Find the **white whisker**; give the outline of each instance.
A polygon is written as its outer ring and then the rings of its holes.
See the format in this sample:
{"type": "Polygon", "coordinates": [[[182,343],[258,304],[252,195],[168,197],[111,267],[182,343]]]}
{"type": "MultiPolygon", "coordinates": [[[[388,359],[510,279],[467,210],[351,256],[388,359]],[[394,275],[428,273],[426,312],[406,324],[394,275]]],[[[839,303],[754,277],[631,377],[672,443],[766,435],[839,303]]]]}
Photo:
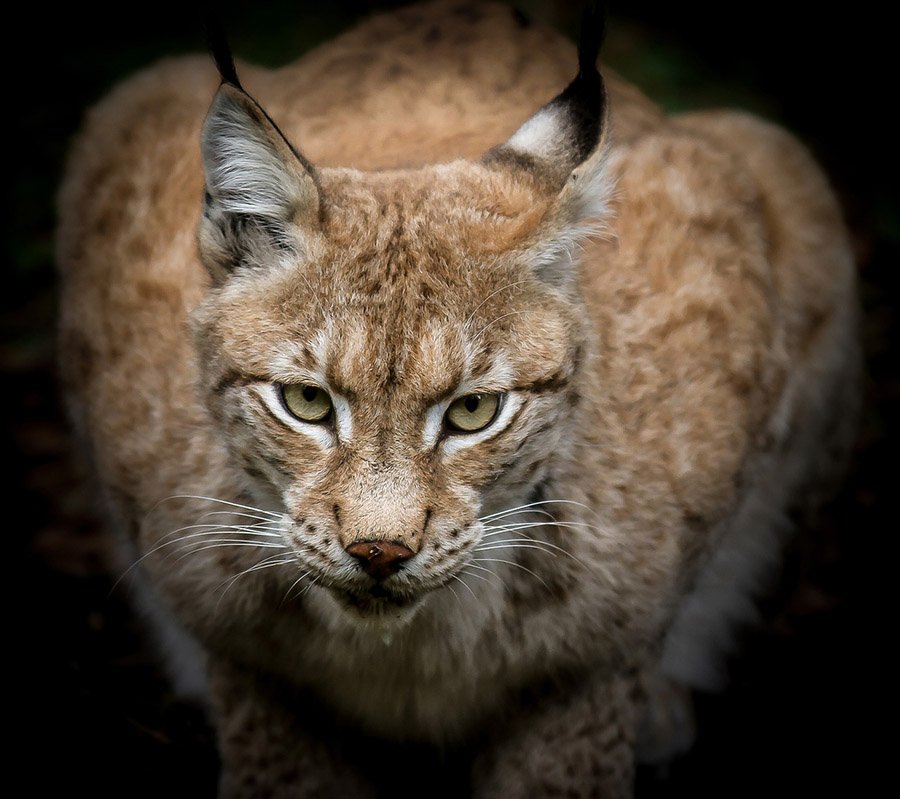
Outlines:
{"type": "Polygon", "coordinates": [[[457,575],[452,575],[452,578],[463,585],[477,601],[478,597],[469,585],[457,575]]]}
{"type": "Polygon", "coordinates": [[[288,602],[291,598],[291,594],[296,587],[302,582],[302,580],[312,573],[312,570],[307,570],[296,579],[287,590],[282,600],[281,605],[282,606],[288,602]]]}
{"type": "Polygon", "coordinates": [[[538,580],[549,592],[550,589],[546,582],[537,574],[533,571],[522,565],[514,561],[492,558],[473,558],[471,562],[494,562],[503,563],[520,569],[530,574],[538,580]]]}
{"type": "Polygon", "coordinates": [[[459,604],[462,606],[462,602],[459,596],[453,587],[448,583],[447,582],[446,586],[451,592],[454,596],[459,604]]]}
{"type": "Polygon", "coordinates": [[[181,532],[194,529],[219,530],[245,530],[249,532],[267,536],[278,537],[278,533],[270,532],[267,528],[260,529],[255,525],[227,525],[220,523],[196,523],[177,528],[162,536],[160,540],[164,541],[181,532]]]}
{"type": "Polygon", "coordinates": [[[581,528],[601,532],[605,532],[600,526],[584,522],[565,522],[540,520],[533,522],[520,522],[501,525],[488,525],[483,528],[489,532],[484,537],[494,536],[506,532],[513,532],[519,530],[544,527],[571,528],[581,528]]]}
{"type": "Polygon", "coordinates": [[[510,539],[502,542],[494,542],[493,545],[476,547],[473,551],[478,552],[485,552],[497,550],[522,549],[532,549],[539,550],[556,558],[557,553],[543,547],[538,544],[530,543],[521,543],[521,539],[519,540],[510,539]]]}
{"type": "Polygon", "coordinates": [[[301,591],[300,596],[308,592],[315,584],[318,580],[321,575],[316,575],[312,581],[301,591]]]}
{"type": "Polygon", "coordinates": [[[288,551],[286,546],[278,544],[273,544],[250,541],[235,541],[231,539],[222,539],[211,542],[202,542],[204,545],[194,548],[189,548],[181,554],[177,560],[181,562],[186,556],[197,554],[204,551],[215,549],[235,547],[240,547],[248,549],[261,548],[278,548],[284,551],[288,551]]]}
{"type": "MultiPolygon", "coordinates": [[[[111,594],[127,576],[146,559],[161,550],[184,542],[191,539],[230,534],[239,535],[256,535],[266,538],[270,537],[281,538],[281,536],[267,531],[258,531],[245,526],[233,528],[214,524],[195,524],[184,526],[168,533],[162,537],[162,542],[153,547],[135,560],[115,581],[110,590],[111,594]],[[180,532],[197,528],[203,528],[205,532],[194,533],[166,540],[180,532]]],[[[266,543],[271,545],[271,541],[266,543]]]]}
{"type": "MultiPolygon", "coordinates": [[[[167,534],[166,538],[170,537],[174,533],[183,530],[203,528],[212,531],[220,530],[224,532],[235,532],[248,534],[266,538],[281,538],[281,534],[267,530],[245,525],[200,524],[196,524],[185,527],[171,533],[167,534]]],[[[191,536],[181,536],[174,540],[181,540],[191,536]]]]}
{"type": "Polygon", "coordinates": [[[247,569],[244,570],[224,581],[219,587],[225,586],[221,593],[216,605],[216,611],[228,591],[239,578],[253,572],[277,566],[296,564],[296,559],[291,555],[285,557],[285,553],[276,553],[278,554],[268,556],[263,560],[247,569]]]}
{"type": "Polygon", "coordinates": [[[478,521],[483,522],[510,514],[514,512],[520,512],[537,507],[556,504],[573,505],[588,511],[596,516],[598,514],[589,506],[578,501],[563,499],[542,500],[529,503],[493,513],[479,518],[478,521]]]}
{"type": "Polygon", "coordinates": [[[530,505],[504,510],[477,519],[481,522],[494,521],[514,515],[526,514],[526,513],[545,516],[550,519],[556,519],[553,515],[547,511],[541,508],[533,509],[530,505]]]}
{"type": "MultiPolygon", "coordinates": [[[[142,560],[148,556],[162,549],[175,546],[180,544],[184,545],[188,545],[195,539],[210,539],[215,536],[235,535],[248,536],[258,535],[261,538],[260,545],[274,545],[275,542],[267,540],[270,536],[266,534],[255,533],[237,528],[223,528],[219,527],[214,529],[182,536],[162,543],[148,551],[141,559],[142,560]]],[[[233,537],[225,540],[234,541],[233,537]]]]}
{"type": "MultiPolygon", "coordinates": [[[[553,550],[552,554],[558,552],[570,558],[583,567],[589,570],[587,565],[581,559],[577,557],[564,547],[558,545],[541,539],[537,539],[521,534],[509,539],[486,541],[487,547],[480,544],[474,549],[477,551],[487,551],[492,547],[501,547],[501,545],[511,543],[517,544],[524,541],[528,543],[520,545],[524,548],[530,545],[536,546],[542,548],[546,551],[553,550]]],[[[499,530],[491,535],[497,535],[503,532],[517,532],[517,530],[499,530]]],[[[544,527],[547,523],[534,523],[534,527],[544,527]]],[[[594,529],[593,526],[588,525],[589,529],[594,529]]],[[[489,536],[484,536],[485,540],[489,536]]]]}
{"type": "Polygon", "coordinates": [[[199,495],[186,495],[173,495],[160,500],[150,511],[154,510],[165,502],[177,499],[191,499],[203,501],[215,502],[232,507],[240,508],[240,509],[262,514],[265,516],[279,520],[283,519],[285,514],[270,511],[218,498],[199,495]]]}
{"type": "Polygon", "coordinates": [[[469,571],[469,569],[477,569],[484,572],[499,581],[501,587],[505,588],[505,584],[500,576],[493,571],[485,567],[477,565],[473,563],[469,563],[460,572],[471,577],[477,578],[489,583],[493,582],[488,577],[469,571]]]}
{"type": "Polygon", "coordinates": [[[231,510],[218,510],[214,511],[209,511],[203,514],[200,518],[205,518],[217,515],[225,515],[249,518],[256,519],[268,526],[275,528],[280,528],[282,523],[269,518],[255,514],[231,510]]]}

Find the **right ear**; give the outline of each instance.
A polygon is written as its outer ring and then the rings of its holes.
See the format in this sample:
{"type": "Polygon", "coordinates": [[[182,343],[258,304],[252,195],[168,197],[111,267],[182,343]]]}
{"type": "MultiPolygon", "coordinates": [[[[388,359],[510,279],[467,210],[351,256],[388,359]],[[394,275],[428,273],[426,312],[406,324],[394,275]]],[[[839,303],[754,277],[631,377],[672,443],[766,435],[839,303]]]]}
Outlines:
{"type": "Polygon", "coordinates": [[[259,105],[239,86],[223,83],[217,92],[202,128],[201,149],[206,189],[204,210],[199,229],[200,255],[215,280],[222,281],[237,268],[244,265],[260,266],[275,253],[299,249],[303,230],[318,226],[321,201],[314,168],[298,153],[259,105]]]}

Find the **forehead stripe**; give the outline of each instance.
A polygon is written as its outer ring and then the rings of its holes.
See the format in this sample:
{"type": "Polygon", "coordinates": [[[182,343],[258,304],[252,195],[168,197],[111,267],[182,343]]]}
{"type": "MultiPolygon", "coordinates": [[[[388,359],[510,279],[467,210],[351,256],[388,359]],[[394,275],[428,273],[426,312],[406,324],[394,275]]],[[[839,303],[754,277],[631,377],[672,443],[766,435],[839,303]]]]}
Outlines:
{"type": "Polygon", "coordinates": [[[533,393],[544,393],[560,391],[568,386],[571,381],[572,374],[563,375],[559,372],[543,380],[534,381],[527,384],[522,384],[514,386],[513,390],[522,391],[533,393]]]}
{"type": "Polygon", "coordinates": [[[236,385],[244,386],[259,380],[236,369],[230,369],[220,376],[212,387],[213,394],[221,394],[229,388],[236,385]]]}

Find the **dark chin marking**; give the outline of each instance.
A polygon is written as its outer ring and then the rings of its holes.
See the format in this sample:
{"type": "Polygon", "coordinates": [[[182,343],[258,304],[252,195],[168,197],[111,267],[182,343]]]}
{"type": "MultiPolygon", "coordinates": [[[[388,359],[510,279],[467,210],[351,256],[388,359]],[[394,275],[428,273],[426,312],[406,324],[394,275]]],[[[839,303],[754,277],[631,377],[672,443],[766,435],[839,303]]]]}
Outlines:
{"type": "Polygon", "coordinates": [[[344,609],[354,615],[364,618],[370,618],[399,616],[414,607],[422,598],[417,596],[407,597],[399,597],[390,593],[383,587],[376,585],[369,591],[368,595],[359,595],[336,589],[332,590],[339,603],[344,609]]]}

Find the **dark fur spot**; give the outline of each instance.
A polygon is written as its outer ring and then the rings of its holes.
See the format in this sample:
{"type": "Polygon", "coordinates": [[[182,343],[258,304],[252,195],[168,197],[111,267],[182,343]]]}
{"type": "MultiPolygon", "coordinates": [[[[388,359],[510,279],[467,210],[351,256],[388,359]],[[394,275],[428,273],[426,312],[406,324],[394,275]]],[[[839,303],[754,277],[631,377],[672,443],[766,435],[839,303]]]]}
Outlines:
{"type": "Polygon", "coordinates": [[[283,476],[290,479],[293,478],[293,472],[286,464],[274,455],[266,453],[260,453],[257,457],[283,476]]]}
{"type": "Polygon", "coordinates": [[[410,74],[410,71],[406,68],[399,64],[395,63],[390,65],[386,71],[385,76],[388,80],[393,81],[410,74]]]}
{"type": "Polygon", "coordinates": [[[433,25],[426,33],[424,37],[425,43],[430,44],[438,42],[442,37],[442,31],[438,25],[433,25]]]}
{"type": "Polygon", "coordinates": [[[320,549],[314,544],[310,542],[304,542],[304,548],[308,550],[317,555],[323,559],[327,561],[328,557],[327,553],[320,549]]]}
{"type": "Polygon", "coordinates": [[[336,523],[339,528],[341,527],[341,515],[340,508],[339,504],[334,504],[332,508],[333,515],[335,519],[336,523]]]}
{"type": "Polygon", "coordinates": [[[528,502],[532,503],[544,501],[546,498],[546,482],[544,481],[535,486],[528,498],[528,502]]]}
{"type": "Polygon", "coordinates": [[[513,18],[519,28],[529,28],[531,25],[531,20],[522,10],[514,6],[511,10],[513,18]]]}
{"type": "Polygon", "coordinates": [[[386,379],[386,384],[389,388],[397,385],[399,381],[398,375],[395,363],[392,361],[389,365],[387,374],[386,379]]]}
{"type": "Polygon", "coordinates": [[[522,449],[530,442],[530,438],[526,437],[521,441],[519,443],[513,452],[514,456],[515,455],[519,454],[522,449]]]}
{"type": "Polygon", "coordinates": [[[685,511],[682,518],[686,526],[693,530],[703,531],[707,528],[708,524],[703,516],[690,511],[685,511]]]}
{"type": "Polygon", "coordinates": [[[259,481],[264,481],[267,479],[265,474],[256,467],[248,463],[242,463],[242,468],[247,475],[252,478],[259,481]]]}

